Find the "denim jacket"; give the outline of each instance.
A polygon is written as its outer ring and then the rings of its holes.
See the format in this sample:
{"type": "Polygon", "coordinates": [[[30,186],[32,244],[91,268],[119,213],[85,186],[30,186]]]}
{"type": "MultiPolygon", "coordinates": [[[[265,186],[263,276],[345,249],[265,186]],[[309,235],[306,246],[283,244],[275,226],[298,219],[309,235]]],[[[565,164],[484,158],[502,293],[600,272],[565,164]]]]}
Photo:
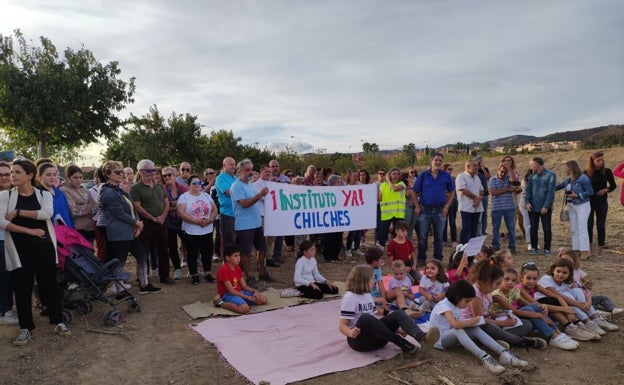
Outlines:
{"type": "Polygon", "coordinates": [[[106,219],[106,232],[108,241],[126,241],[134,239],[134,226],[139,217],[131,206],[131,200],[127,193],[118,186],[114,186],[109,184],[103,184],[101,191],[100,200],[99,204],[106,219]]]}
{"type": "Polygon", "coordinates": [[[543,208],[552,209],[554,201],[556,181],[556,177],[554,173],[544,168],[541,174],[534,172],[528,177],[527,186],[525,197],[525,204],[531,203],[533,213],[534,212],[538,212],[543,208]]]}
{"type": "Polygon", "coordinates": [[[594,193],[590,179],[584,174],[577,178],[578,179],[573,180],[569,177],[565,179],[560,183],[556,185],[556,190],[565,189],[567,193],[567,191],[573,191],[578,195],[577,198],[571,199],[567,199],[568,203],[572,203],[573,205],[577,205],[582,204],[588,202],[590,198],[594,193]],[[570,185],[569,188],[566,186],[570,185]]]}

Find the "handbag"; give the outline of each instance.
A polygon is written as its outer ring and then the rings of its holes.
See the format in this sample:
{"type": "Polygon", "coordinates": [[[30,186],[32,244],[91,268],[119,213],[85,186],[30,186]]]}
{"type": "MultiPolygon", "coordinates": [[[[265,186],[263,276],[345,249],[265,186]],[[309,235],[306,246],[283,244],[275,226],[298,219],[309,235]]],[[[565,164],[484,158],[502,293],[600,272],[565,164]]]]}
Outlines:
{"type": "Polygon", "coordinates": [[[560,221],[565,222],[565,221],[569,221],[569,210],[567,207],[567,203],[566,198],[564,193],[564,195],[563,204],[560,213],[560,221]]]}

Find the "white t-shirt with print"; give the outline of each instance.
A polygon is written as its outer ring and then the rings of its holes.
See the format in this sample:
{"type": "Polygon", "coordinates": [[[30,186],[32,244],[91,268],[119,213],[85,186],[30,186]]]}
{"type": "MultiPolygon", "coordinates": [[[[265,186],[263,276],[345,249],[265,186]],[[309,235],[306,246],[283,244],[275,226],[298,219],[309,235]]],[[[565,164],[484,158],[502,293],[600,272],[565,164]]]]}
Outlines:
{"type": "Polygon", "coordinates": [[[340,319],[348,319],[350,322],[350,327],[354,327],[361,314],[366,313],[375,314],[376,307],[372,296],[370,293],[358,294],[348,291],[344,295],[341,301],[340,314],[340,319]]]}
{"type": "MultiPolygon", "coordinates": [[[[178,198],[178,204],[185,204],[185,212],[196,219],[209,218],[211,214],[213,200],[208,193],[202,192],[197,196],[192,195],[190,192],[186,192],[178,198]]],[[[204,227],[184,221],[182,221],[182,230],[191,235],[204,235],[213,232],[213,224],[204,227]]]]}

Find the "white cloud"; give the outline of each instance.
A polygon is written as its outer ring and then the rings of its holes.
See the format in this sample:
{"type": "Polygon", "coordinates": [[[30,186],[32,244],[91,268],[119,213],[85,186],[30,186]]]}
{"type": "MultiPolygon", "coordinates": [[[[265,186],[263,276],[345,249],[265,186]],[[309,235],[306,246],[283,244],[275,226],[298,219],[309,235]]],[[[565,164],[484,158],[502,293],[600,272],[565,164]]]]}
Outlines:
{"type": "Polygon", "coordinates": [[[51,39],[58,48],[83,44],[101,60],[119,60],[124,77],[137,76],[136,102],[127,109],[138,115],[146,113],[150,105],[156,104],[165,116],[172,112],[197,114],[201,123],[232,131],[246,143],[284,143],[291,145],[290,135],[301,139],[292,143],[335,151],[358,150],[362,140],[378,144],[382,148],[398,148],[410,141],[418,146],[489,140],[517,133],[535,135],[620,122],[624,80],[622,71],[624,2],[616,1],[487,2],[362,1],[322,2],[243,1],[221,2],[168,1],[54,2],[7,0],[0,18],[0,33],[9,34],[18,26],[29,38],[43,35],[51,39]]]}

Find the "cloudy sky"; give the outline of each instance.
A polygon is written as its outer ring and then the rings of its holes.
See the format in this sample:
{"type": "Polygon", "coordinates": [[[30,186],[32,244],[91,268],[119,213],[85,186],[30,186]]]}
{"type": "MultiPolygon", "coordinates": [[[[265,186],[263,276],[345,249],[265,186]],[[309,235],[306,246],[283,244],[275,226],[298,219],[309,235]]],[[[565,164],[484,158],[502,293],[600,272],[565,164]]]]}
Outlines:
{"type": "Polygon", "coordinates": [[[515,134],[540,135],[622,122],[624,83],[624,2],[620,0],[506,1],[302,1],[188,1],[136,0],[132,1],[0,0],[0,34],[9,35],[18,27],[31,40],[46,35],[59,49],[84,47],[92,51],[99,61],[119,60],[123,78],[137,77],[136,101],[126,111],[142,116],[155,103],[163,115],[189,113],[197,116],[200,123],[212,128],[232,130],[245,143],[272,147],[286,144],[298,150],[361,151],[362,142],[377,143],[381,149],[399,148],[410,141],[420,147],[459,142],[484,141],[515,134]]]}

